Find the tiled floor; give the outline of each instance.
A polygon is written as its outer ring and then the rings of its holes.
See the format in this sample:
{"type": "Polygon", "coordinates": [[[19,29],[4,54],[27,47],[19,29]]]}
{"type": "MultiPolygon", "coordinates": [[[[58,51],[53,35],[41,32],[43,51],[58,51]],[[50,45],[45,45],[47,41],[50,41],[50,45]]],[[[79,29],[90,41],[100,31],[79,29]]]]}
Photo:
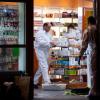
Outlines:
{"type": "Polygon", "coordinates": [[[41,89],[36,89],[38,90],[34,90],[34,100],[88,100],[86,96],[76,96],[66,95],[65,96],[64,91],[45,91],[41,89]]]}

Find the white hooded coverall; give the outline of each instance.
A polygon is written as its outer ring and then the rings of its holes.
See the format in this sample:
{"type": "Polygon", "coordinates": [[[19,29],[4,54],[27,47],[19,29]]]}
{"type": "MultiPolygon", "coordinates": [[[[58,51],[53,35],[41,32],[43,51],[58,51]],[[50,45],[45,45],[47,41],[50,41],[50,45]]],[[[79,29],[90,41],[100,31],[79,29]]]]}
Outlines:
{"type": "Polygon", "coordinates": [[[92,74],[91,63],[91,55],[92,49],[90,45],[91,44],[88,44],[88,48],[87,61],[87,84],[90,89],[92,86],[92,76],[93,72],[92,74]]]}
{"type": "Polygon", "coordinates": [[[50,83],[50,79],[48,73],[48,66],[49,68],[48,63],[48,56],[50,45],[51,39],[50,34],[46,32],[42,29],[38,31],[35,35],[35,40],[34,44],[35,50],[37,56],[38,62],[39,64],[38,69],[34,77],[34,84],[38,84],[38,80],[41,75],[42,75],[44,82],[44,84],[49,84],[50,83]]]}

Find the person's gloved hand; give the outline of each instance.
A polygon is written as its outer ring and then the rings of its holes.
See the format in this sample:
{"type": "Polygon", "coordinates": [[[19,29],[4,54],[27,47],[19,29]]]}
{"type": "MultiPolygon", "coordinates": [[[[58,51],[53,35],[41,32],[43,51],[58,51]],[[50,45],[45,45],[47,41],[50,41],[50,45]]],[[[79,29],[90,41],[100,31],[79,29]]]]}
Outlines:
{"type": "Polygon", "coordinates": [[[80,63],[81,57],[79,55],[78,63],[80,66],[80,63]]]}
{"type": "Polygon", "coordinates": [[[80,66],[80,60],[79,58],[78,63],[80,66]]]}
{"type": "Polygon", "coordinates": [[[54,42],[50,42],[50,43],[52,47],[56,47],[56,44],[54,42]]]}

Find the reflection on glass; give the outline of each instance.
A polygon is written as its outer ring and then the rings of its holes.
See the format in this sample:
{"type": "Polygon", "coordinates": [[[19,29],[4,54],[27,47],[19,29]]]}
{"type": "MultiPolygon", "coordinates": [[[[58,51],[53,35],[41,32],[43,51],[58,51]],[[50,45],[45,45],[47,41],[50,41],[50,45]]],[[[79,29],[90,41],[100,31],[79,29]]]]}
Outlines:
{"type": "Polygon", "coordinates": [[[0,48],[0,71],[25,71],[25,64],[26,66],[25,61],[25,57],[26,59],[25,53],[25,49],[23,48],[18,49],[20,48],[0,48]]]}
{"type": "Polygon", "coordinates": [[[25,25],[24,12],[25,8],[24,10],[24,4],[22,3],[10,3],[6,4],[5,2],[0,2],[0,45],[5,44],[24,44],[24,35],[25,31],[24,33],[25,29],[24,30],[25,26],[24,28],[25,25]]]}

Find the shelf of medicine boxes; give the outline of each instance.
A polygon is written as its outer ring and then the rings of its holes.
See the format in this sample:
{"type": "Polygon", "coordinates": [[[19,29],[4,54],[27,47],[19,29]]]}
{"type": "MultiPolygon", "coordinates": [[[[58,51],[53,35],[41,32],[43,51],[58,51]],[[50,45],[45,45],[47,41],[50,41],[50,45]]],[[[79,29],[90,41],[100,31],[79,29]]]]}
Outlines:
{"type": "Polygon", "coordinates": [[[87,87],[87,77],[86,79],[87,76],[86,75],[82,75],[82,77],[83,81],[80,81],[80,75],[62,75],[56,74],[58,75],[54,74],[50,74],[52,82],[61,82],[66,84],[68,86],[66,87],[71,89],[76,88],[83,88],[87,87]],[[84,79],[84,77],[85,77],[85,78],[84,79]]]}
{"type": "Polygon", "coordinates": [[[78,10],[72,9],[60,8],[62,7],[58,8],[60,7],[51,7],[53,8],[47,7],[35,7],[33,11],[35,12],[33,12],[34,14],[34,18],[38,18],[41,19],[42,17],[42,20],[48,20],[52,19],[50,20],[54,19],[58,19],[59,22],[59,19],[68,19],[68,22],[70,18],[72,23],[73,20],[71,19],[78,19],[78,10]]]}
{"type": "Polygon", "coordinates": [[[66,27],[71,23],[75,24],[78,23],[78,18],[72,18],[74,19],[70,18],[46,18],[34,17],[34,26],[41,26],[41,24],[43,24],[45,22],[50,22],[51,23],[53,27],[66,27]]]}
{"type": "MultiPolygon", "coordinates": [[[[52,63],[50,64],[50,68],[51,72],[50,71],[48,72],[52,75],[57,75],[65,77],[65,80],[67,76],[67,78],[70,77],[74,77],[72,78],[76,77],[79,77],[81,75],[77,75],[77,70],[84,68],[86,69],[87,65],[70,65],[66,64],[68,65],[58,64],[54,63],[56,64],[52,63]],[[73,73],[75,74],[69,75],[67,74],[66,76],[65,71],[65,70],[69,71],[67,70],[74,71],[73,73]],[[63,70],[61,71],[59,72],[61,73],[57,72],[60,74],[57,74],[56,70],[63,70]],[[78,66],[79,66],[79,67],[78,68],[78,66]],[[80,68],[80,66],[81,66],[81,67],[80,68]],[[55,74],[55,72],[56,72],[56,73],[55,74]]],[[[62,61],[60,60],[66,61],[68,60],[66,58],[62,59],[64,57],[58,56],[58,58],[52,57],[50,61],[51,62],[62,61]]],[[[73,57],[73,54],[72,56],[71,54],[71,56],[67,56],[67,58],[69,57],[73,57]]],[[[78,56],[74,56],[75,57],[79,57],[78,56]]],[[[83,56],[86,57],[86,55],[83,56]]],[[[55,77],[55,79],[56,79],[56,78],[55,77]]]]}
{"type": "MultiPolygon", "coordinates": [[[[52,27],[56,28],[54,27],[60,27],[58,28],[62,27],[60,28],[66,27],[71,23],[67,22],[63,23],[59,22],[55,22],[49,21],[44,21],[46,22],[50,22],[52,26],[52,27]]],[[[40,21],[34,21],[33,25],[34,23],[34,27],[41,27],[42,26],[44,22],[40,21]]],[[[76,24],[78,23],[74,23],[72,24],[76,24]]]]}
{"type": "MultiPolygon", "coordinates": [[[[74,85],[76,88],[76,85],[81,84],[82,86],[82,83],[85,87],[86,86],[87,80],[86,76],[87,77],[86,75],[81,75],[82,79],[82,81],[80,81],[80,75],[65,75],[67,76],[63,75],[56,75],[50,74],[51,78],[52,81],[55,82],[53,81],[59,82],[59,81],[63,82],[67,84],[67,87],[73,87],[74,89],[74,85]]],[[[81,86],[80,85],[80,87],[81,87],[81,86]]]]}
{"type": "MultiPolygon", "coordinates": [[[[79,57],[79,55],[68,55],[70,56],[66,56],[65,55],[65,59],[61,59],[64,58],[64,55],[62,58],[61,56],[55,57],[51,57],[49,60],[49,62],[53,62],[59,60],[63,60],[66,61],[66,58],[75,57],[79,57]],[[60,59],[58,59],[58,58],[59,58],[60,59]]],[[[87,65],[85,64],[87,63],[79,65],[78,64],[74,65],[71,66],[81,66],[81,68],[86,68],[87,65]]],[[[85,57],[86,60],[87,55],[83,55],[83,59],[85,57]]],[[[79,62],[82,63],[82,60],[79,62]]],[[[58,65],[57,68],[59,67],[58,65]]],[[[52,55],[51,54],[51,56],[52,56],[52,55]]],[[[69,66],[69,65],[68,64],[68,66],[69,66]]]]}
{"type": "MultiPolygon", "coordinates": [[[[49,64],[51,69],[55,69],[56,70],[57,69],[57,70],[63,68],[63,69],[70,69],[70,70],[73,70],[74,69],[75,70],[75,69],[78,70],[79,69],[85,68],[86,69],[87,66],[86,63],[85,64],[78,65],[78,63],[76,65],[75,64],[73,65],[72,64],[69,64],[69,59],[70,57],[79,57],[74,55],[74,56],[73,55],[70,55],[70,56],[63,56],[63,57],[59,56],[58,57],[50,57],[50,59],[49,59],[49,64]],[[61,63],[60,61],[64,61],[61,63]],[[59,62],[56,62],[59,61],[59,62]],[[62,64],[63,63],[63,64],[62,64]]],[[[86,60],[86,55],[82,56],[85,57],[86,60]]],[[[82,60],[81,60],[81,63],[82,63],[82,60]]]]}
{"type": "MultiPolygon", "coordinates": [[[[42,18],[44,19],[38,18],[34,18],[34,32],[38,32],[37,31],[41,26],[42,28],[43,23],[48,22],[50,22],[52,26],[51,28],[56,31],[56,32],[57,37],[60,33],[60,29],[61,31],[66,30],[67,32],[67,27],[71,22],[72,24],[72,18],[60,18],[62,19],[56,18],[42,18]],[[66,29],[65,30],[65,28],[66,28],[66,29]]],[[[73,24],[74,24],[78,23],[78,19],[76,17],[74,21],[73,19],[73,24]]]]}
{"type": "MultiPolygon", "coordinates": [[[[66,88],[69,89],[83,88],[86,88],[87,86],[87,82],[85,81],[81,82],[80,80],[80,76],[77,76],[77,77],[73,75],[74,76],[67,76],[65,80],[64,76],[60,75],[50,75],[50,78],[52,82],[57,82],[58,84],[61,83],[65,83],[66,84],[66,88]]],[[[86,76],[85,75],[85,77],[86,77],[86,76]]],[[[85,80],[86,80],[86,79],[85,78],[85,80]]]]}
{"type": "MultiPolygon", "coordinates": [[[[87,69],[87,65],[68,65],[70,66],[66,65],[67,66],[57,64],[53,65],[51,63],[50,68],[50,74],[55,75],[66,75],[64,76],[68,75],[67,72],[68,71],[73,71],[73,74],[70,74],[76,76],[77,75],[77,71],[80,70],[84,70],[85,69],[86,70],[87,69]],[[57,73],[57,71],[58,71],[58,72],[57,73]]],[[[78,75],[80,75],[80,72],[78,72],[78,75]]],[[[81,75],[85,75],[87,74],[83,74],[81,75]]]]}
{"type": "Polygon", "coordinates": [[[72,85],[82,83],[80,84],[84,83],[82,84],[87,83],[87,76],[86,75],[82,75],[82,81],[80,80],[80,76],[78,75],[70,75],[66,76],[62,75],[58,75],[48,74],[50,75],[50,79],[54,82],[54,81],[59,82],[60,81],[66,83],[68,85],[72,85]],[[77,77],[76,78],[76,76],[77,76],[77,77]]]}

